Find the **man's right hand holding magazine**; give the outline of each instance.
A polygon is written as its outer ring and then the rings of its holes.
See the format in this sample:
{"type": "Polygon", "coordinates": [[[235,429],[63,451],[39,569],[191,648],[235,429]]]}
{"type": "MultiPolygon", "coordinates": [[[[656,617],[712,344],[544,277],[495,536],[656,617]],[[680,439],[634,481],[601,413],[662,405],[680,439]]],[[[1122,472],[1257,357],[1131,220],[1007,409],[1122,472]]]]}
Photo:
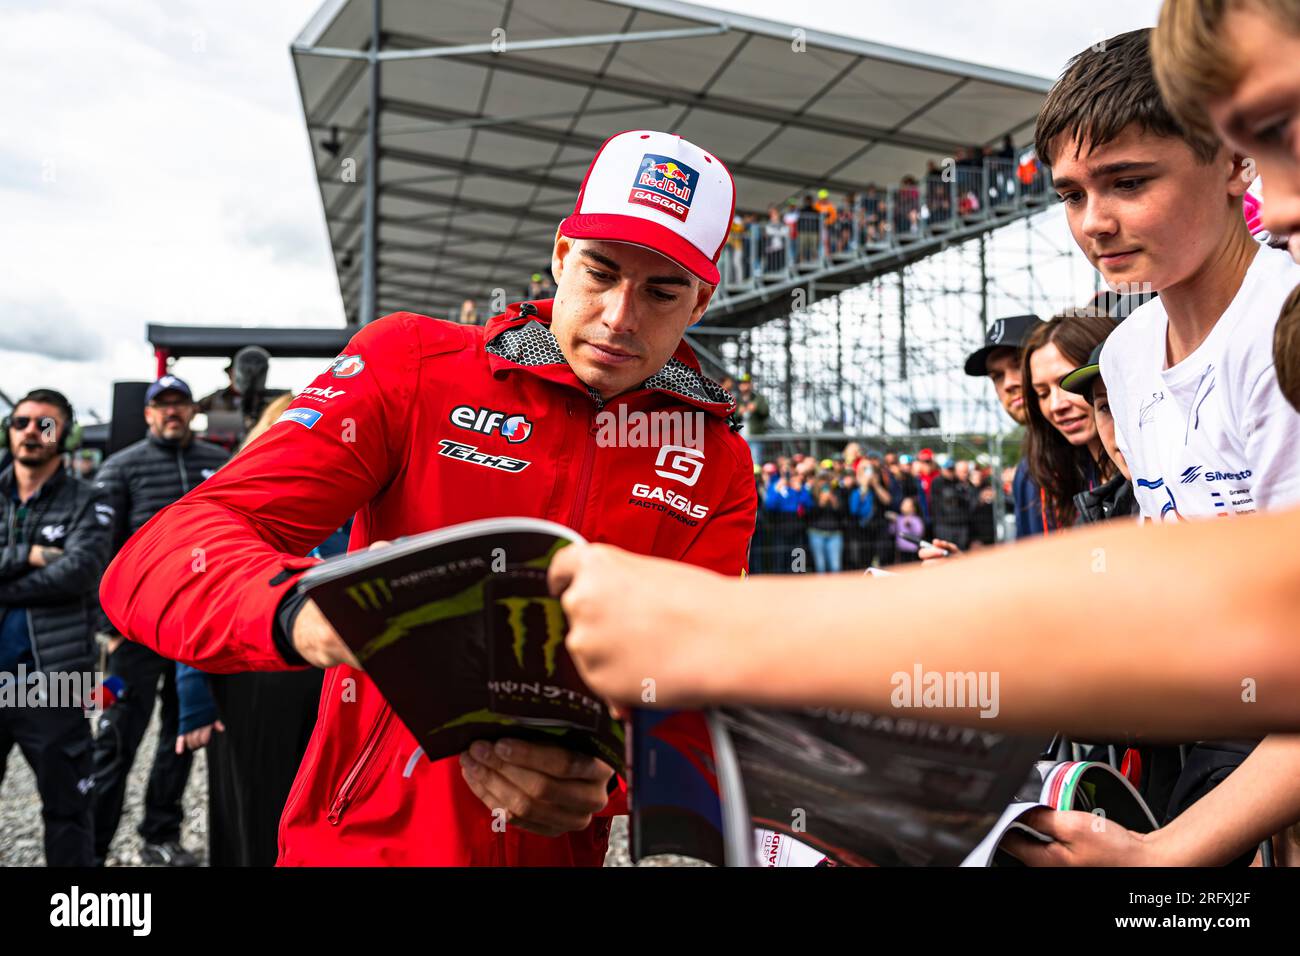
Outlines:
{"type": "MultiPolygon", "coordinates": [[[[606,807],[613,768],[598,759],[579,754],[565,748],[504,738],[496,742],[476,741],[460,756],[461,774],[471,791],[491,810],[504,809],[511,825],[549,837],[587,828],[593,815],[606,807]]],[[[308,599],[294,620],[292,636],[295,649],[308,663],[325,669],[342,663],[360,669],[360,663],[314,602],[308,599]]],[[[370,550],[390,546],[389,541],[371,543],[370,550]]]]}

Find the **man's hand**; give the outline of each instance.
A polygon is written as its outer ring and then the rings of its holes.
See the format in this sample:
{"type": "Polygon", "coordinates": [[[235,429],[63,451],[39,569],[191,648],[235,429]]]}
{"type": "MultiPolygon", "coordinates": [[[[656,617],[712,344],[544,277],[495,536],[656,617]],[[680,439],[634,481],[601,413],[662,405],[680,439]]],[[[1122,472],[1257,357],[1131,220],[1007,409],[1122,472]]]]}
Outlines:
{"type": "Polygon", "coordinates": [[[197,729],[176,737],[175,752],[178,756],[188,750],[192,751],[200,749],[208,745],[211,741],[213,732],[225,732],[225,725],[219,719],[212,724],[197,729]]]}
{"type": "Polygon", "coordinates": [[[345,663],[360,670],[360,664],[334,628],[330,624],[314,601],[308,600],[303,606],[294,620],[292,637],[294,648],[310,664],[323,669],[345,663]]]}
{"type": "Polygon", "coordinates": [[[614,770],[601,760],[560,747],[503,738],[494,744],[477,740],[460,757],[462,776],[475,795],[492,811],[504,810],[508,822],[533,833],[550,837],[585,829],[607,802],[607,788],[614,770]]]}
{"type": "Polygon", "coordinates": [[[942,539],[935,538],[930,541],[934,547],[921,547],[918,551],[918,556],[921,561],[930,561],[960,554],[960,548],[953,543],[942,539]]]}
{"type": "Polygon", "coordinates": [[[1079,811],[1057,811],[1044,807],[1031,810],[1020,819],[1030,827],[1055,841],[1045,844],[1026,834],[1011,830],[1003,840],[1002,848],[1029,866],[1143,866],[1168,865],[1157,852],[1157,845],[1149,839],[1151,835],[1135,833],[1102,816],[1079,811]]]}
{"type": "Polygon", "coordinates": [[[595,692],[617,704],[681,706],[699,699],[709,668],[696,659],[700,635],[725,634],[732,623],[731,603],[720,589],[741,586],[739,582],[696,567],[662,559],[638,556],[606,544],[567,546],[553,559],[548,576],[551,592],[559,596],[570,627],[565,643],[583,678],[595,692]],[[647,698],[645,691],[653,685],[655,693],[647,698]]]}
{"type": "MultiPolygon", "coordinates": [[[[361,665],[334,628],[329,623],[314,601],[308,600],[303,606],[294,620],[292,640],[295,649],[308,663],[324,669],[343,663],[361,670],[361,665]]],[[[391,541],[377,541],[370,544],[366,550],[377,550],[391,545],[391,541]]]]}
{"type": "Polygon", "coordinates": [[[29,550],[28,562],[35,568],[44,568],[63,555],[63,550],[57,547],[34,545],[29,550]]]}

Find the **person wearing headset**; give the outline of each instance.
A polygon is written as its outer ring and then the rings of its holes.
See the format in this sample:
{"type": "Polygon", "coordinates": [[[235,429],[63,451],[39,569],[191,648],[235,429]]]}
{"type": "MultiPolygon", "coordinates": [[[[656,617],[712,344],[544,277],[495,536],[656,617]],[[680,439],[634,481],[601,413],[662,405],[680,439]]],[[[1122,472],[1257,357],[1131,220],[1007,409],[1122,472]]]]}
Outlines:
{"type": "Polygon", "coordinates": [[[4,776],[9,752],[16,742],[34,773],[42,803],[46,864],[88,866],[93,860],[92,787],[92,737],[83,710],[93,689],[95,591],[109,556],[112,509],[94,489],[63,468],[63,455],[75,446],[78,435],[72,406],[61,393],[41,388],[26,394],[3,421],[11,461],[0,473],[0,661],[0,782],[4,776]]]}

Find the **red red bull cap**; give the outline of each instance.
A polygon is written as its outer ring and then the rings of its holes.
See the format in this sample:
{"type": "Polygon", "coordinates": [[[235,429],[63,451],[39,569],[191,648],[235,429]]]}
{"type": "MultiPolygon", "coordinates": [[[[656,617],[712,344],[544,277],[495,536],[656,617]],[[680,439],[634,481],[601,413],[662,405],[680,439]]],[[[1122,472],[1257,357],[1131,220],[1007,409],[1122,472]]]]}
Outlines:
{"type": "Polygon", "coordinates": [[[728,170],[719,159],[677,135],[643,129],[619,133],[607,140],[598,151],[583,182],[573,214],[560,223],[560,233],[570,238],[624,242],[639,245],[661,254],[710,285],[719,284],[717,262],[726,241],[734,212],[734,183],[728,170]]]}

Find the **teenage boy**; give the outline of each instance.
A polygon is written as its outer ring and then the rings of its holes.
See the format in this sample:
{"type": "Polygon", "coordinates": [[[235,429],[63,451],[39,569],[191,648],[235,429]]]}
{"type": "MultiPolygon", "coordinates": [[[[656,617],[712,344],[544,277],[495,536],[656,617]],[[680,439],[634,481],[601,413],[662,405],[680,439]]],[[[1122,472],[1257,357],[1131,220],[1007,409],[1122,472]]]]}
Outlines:
{"type": "Polygon", "coordinates": [[[1118,36],[1075,57],[1047,99],[1035,129],[1038,153],[1049,163],[1076,242],[1112,287],[1155,290],[1160,296],[1139,307],[1108,339],[1100,361],[1115,421],[1117,445],[1129,464],[1142,516],[1150,521],[1241,514],[1300,501],[1300,469],[1293,462],[1300,438],[1300,418],[1281,395],[1272,366],[1272,336],[1280,306],[1300,278],[1300,268],[1284,253],[1253,241],[1242,215],[1242,197],[1249,184],[1249,165],[1211,135],[1184,130],[1164,107],[1151,68],[1146,29],[1118,36]]]}
{"type": "Polygon", "coordinates": [[[1238,0],[1230,3],[1195,0],[1165,0],[1151,43],[1155,74],[1171,112],[1187,129],[1216,134],[1238,154],[1251,157],[1263,190],[1262,226],[1276,237],[1289,237],[1292,256],[1300,261],[1300,89],[1300,0],[1238,0]]]}

